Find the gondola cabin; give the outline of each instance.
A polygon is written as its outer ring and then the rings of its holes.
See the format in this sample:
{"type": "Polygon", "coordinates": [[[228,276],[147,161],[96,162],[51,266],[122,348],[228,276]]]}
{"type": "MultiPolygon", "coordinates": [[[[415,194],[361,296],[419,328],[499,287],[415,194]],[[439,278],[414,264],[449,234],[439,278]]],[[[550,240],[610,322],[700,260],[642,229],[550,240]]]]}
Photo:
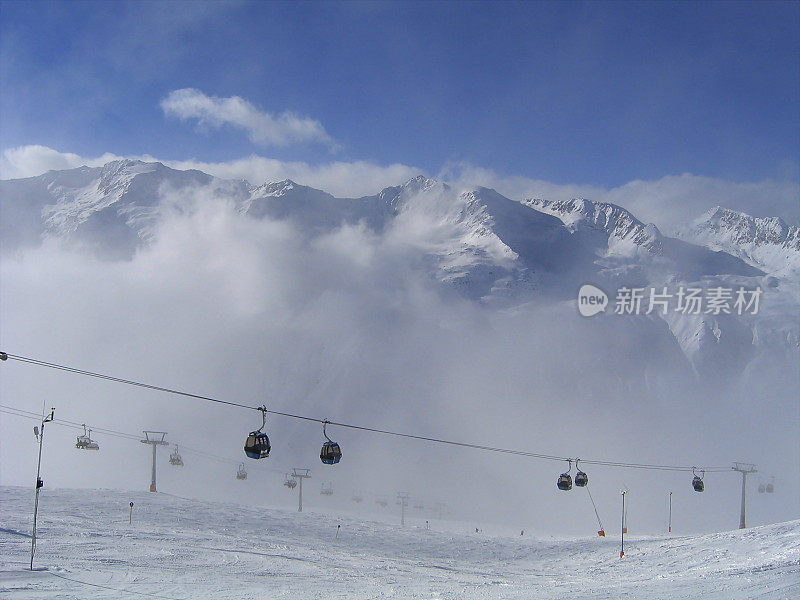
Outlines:
{"type": "Polygon", "coordinates": [[[338,443],[331,441],[327,441],[323,443],[320,454],[320,458],[323,464],[332,465],[338,463],[341,459],[342,453],[338,443]]]}
{"type": "Polygon", "coordinates": [[[559,477],[557,481],[557,485],[558,489],[564,491],[568,491],[572,489],[572,483],[573,485],[572,477],[567,473],[562,473],[559,477]]]}
{"type": "Polygon", "coordinates": [[[581,487],[585,487],[588,483],[588,476],[585,472],[579,471],[578,472],[575,477],[574,482],[576,486],[581,487]]]}
{"type": "Polygon", "coordinates": [[[704,490],[704,483],[702,479],[698,476],[695,475],[692,481],[692,484],[694,491],[699,492],[703,492],[704,490]]]}
{"type": "Polygon", "coordinates": [[[244,451],[247,456],[252,459],[260,459],[269,457],[271,447],[268,436],[264,433],[259,431],[252,431],[248,436],[244,447],[244,451]]]}

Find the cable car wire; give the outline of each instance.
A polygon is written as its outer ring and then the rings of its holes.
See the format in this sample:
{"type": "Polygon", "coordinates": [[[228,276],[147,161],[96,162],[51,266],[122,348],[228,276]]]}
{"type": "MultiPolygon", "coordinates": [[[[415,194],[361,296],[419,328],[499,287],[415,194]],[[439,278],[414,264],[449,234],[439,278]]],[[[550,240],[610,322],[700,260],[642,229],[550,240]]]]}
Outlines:
{"type": "MultiPolygon", "coordinates": [[[[194,454],[206,459],[213,460],[226,464],[238,465],[240,461],[215,455],[180,444],[181,450],[194,454]]],[[[11,406],[0,404],[0,413],[4,413],[16,416],[37,420],[41,419],[41,415],[31,411],[27,411],[11,406]]],[[[100,432],[104,435],[134,441],[139,441],[141,436],[98,427],[94,427],[91,431],[100,432]]],[[[57,418],[52,421],[55,424],[78,429],[82,428],[82,424],[64,419],[57,418]]]]}
{"type": "MultiPolygon", "coordinates": [[[[209,402],[291,418],[379,434],[460,447],[545,460],[562,461],[574,460],[569,457],[536,453],[457,441],[374,428],[267,409],[263,406],[253,406],[206,396],[118,377],[4,352],[0,352],[0,360],[4,361],[9,359],[21,362],[114,382],[209,402]]],[[[730,472],[730,467],[706,467],[636,463],[581,459],[582,463],[599,466],[667,471],[691,471],[695,469],[701,469],[706,472],[730,472]]]]}

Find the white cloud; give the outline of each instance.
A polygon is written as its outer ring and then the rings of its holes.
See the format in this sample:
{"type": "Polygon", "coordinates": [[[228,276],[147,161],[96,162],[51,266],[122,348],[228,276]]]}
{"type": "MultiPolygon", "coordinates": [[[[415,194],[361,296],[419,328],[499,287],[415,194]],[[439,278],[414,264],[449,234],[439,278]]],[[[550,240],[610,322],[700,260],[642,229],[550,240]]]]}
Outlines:
{"type": "Polygon", "coordinates": [[[161,161],[175,169],[197,169],[221,178],[244,179],[253,184],[291,179],[301,184],[324,190],[338,197],[357,197],[374,194],[387,186],[398,185],[423,172],[418,168],[398,163],[384,166],[367,161],[346,162],[342,161],[313,165],[301,161],[287,162],[260,156],[254,155],[249,157],[221,163],[211,163],[193,160],[177,161],[161,161]]]}
{"type": "Polygon", "coordinates": [[[436,177],[445,181],[456,187],[467,188],[478,186],[492,188],[509,198],[520,200],[528,198],[541,198],[553,200],[569,199],[577,197],[596,198],[606,190],[596,186],[577,184],[561,184],[518,176],[501,175],[492,170],[467,163],[447,163],[436,177]]]}
{"type": "Polygon", "coordinates": [[[97,167],[114,160],[123,158],[110,153],[106,153],[99,157],[93,158],[87,158],[71,153],[64,153],[42,145],[28,145],[15,148],[6,149],[0,159],[0,178],[5,179],[13,179],[37,176],[50,170],[59,170],[75,168],[83,166],[97,167]]]}
{"type": "Polygon", "coordinates": [[[227,162],[205,162],[191,159],[176,161],[161,159],[147,155],[122,157],[108,152],[99,157],[84,157],[71,153],[64,153],[48,147],[39,145],[30,145],[5,150],[0,160],[0,178],[9,179],[37,176],[49,170],[76,168],[82,166],[98,167],[110,161],[126,158],[160,162],[175,169],[196,169],[221,178],[232,179],[244,179],[255,185],[288,179],[323,190],[340,197],[356,197],[373,194],[388,186],[400,184],[423,171],[418,168],[398,163],[384,166],[367,161],[337,161],[314,166],[302,161],[288,162],[256,155],[227,162]]]}
{"type": "Polygon", "coordinates": [[[227,125],[244,129],[252,142],[263,145],[286,146],[294,143],[317,142],[335,146],[333,141],[319,121],[286,111],[279,114],[273,114],[261,111],[250,102],[238,96],[224,98],[209,96],[198,90],[190,88],[171,91],[160,103],[162,109],[167,116],[173,116],[182,120],[197,119],[200,127],[220,127],[227,125]]]}

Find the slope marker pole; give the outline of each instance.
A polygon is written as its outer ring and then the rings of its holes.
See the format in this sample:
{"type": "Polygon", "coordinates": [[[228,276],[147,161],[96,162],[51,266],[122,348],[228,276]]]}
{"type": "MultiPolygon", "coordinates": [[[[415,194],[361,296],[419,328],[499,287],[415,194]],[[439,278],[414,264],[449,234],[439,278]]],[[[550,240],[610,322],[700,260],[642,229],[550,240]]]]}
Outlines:
{"type": "Polygon", "coordinates": [[[672,524],[672,499],[673,493],[671,490],[669,493],[669,508],[668,529],[668,533],[672,532],[671,522],[672,524]]]}
{"type": "Polygon", "coordinates": [[[627,493],[627,490],[621,490],[622,502],[622,518],[621,541],[620,558],[624,557],[624,535],[626,531],[625,522],[625,497],[627,493]]]}

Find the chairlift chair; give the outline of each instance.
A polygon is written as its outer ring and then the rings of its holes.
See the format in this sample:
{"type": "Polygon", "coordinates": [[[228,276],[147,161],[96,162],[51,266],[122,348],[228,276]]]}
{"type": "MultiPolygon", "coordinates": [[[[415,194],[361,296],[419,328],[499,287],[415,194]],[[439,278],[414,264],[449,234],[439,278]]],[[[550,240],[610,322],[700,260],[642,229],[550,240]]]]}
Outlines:
{"type": "Polygon", "coordinates": [[[759,484],[758,488],[758,492],[761,493],[765,493],[766,489],[766,487],[764,483],[763,482],[759,484]]]}
{"type": "Polygon", "coordinates": [[[184,466],[184,463],[178,449],[176,444],[174,450],[170,455],[169,459],[169,463],[174,466],[178,466],[180,467],[184,466]]]}
{"type": "Polygon", "coordinates": [[[236,474],[236,479],[239,480],[246,480],[247,478],[247,470],[246,472],[244,463],[240,463],[236,474]]]}
{"type": "Polygon", "coordinates": [[[296,479],[292,477],[287,473],[286,478],[283,485],[290,489],[294,489],[297,485],[297,483],[296,479]]]}
{"type": "Polygon", "coordinates": [[[249,458],[256,459],[268,458],[271,448],[270,442],[267,434],[262,432],[266,422],[266,407],[263,406],[258,408],[262,413],[262,426],[257,430],[251,431],[246,440],[244,447],[244,452],[249,458]]]}
{"type": "Polygon", "coordinates": [[[99,450],[99,444],[91,439],[91,429],[87,429],[86,425],[83,424],[84,431],[83,435],[79,435],[78,434],[75,447],[79,449],[92,450],[99,450]]]}
{"type": "Polygon", "coordinates": [[[328,421],[323,422],[323,434],[327,441],[323,443],[320,454],[320,458],[323,464],[332,465],[338,463],[341,459],[342,453],[339,444],[330,440],[326,433],[326,428],[328,421]]]}
{"type": "Polygon", "coordinates": [[[766,493],[774,493],[774,477],[771,477],[771,481],[770,482],[766,484],[765,489],[766,493]]]}
{"type": "Polygon", "coordinates": [[[321,495],[331,496],[333,493],[332,483],[329,483],[327,486],[323,483],[321,487],[321,495]]]}

